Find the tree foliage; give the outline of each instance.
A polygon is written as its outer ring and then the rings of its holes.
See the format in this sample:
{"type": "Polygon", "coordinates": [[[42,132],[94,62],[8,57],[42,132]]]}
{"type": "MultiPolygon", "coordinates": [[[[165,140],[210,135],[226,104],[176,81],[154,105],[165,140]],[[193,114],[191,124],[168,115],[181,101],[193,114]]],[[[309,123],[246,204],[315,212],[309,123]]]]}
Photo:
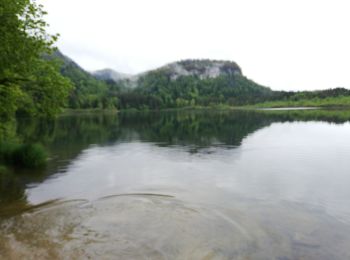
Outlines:
{"type": "Polygon", "coordinates": [[[53,45],[57,38],[57,35],[51,35],[46,32],[47,24],[43,18],[46,13],[42,6],[31,0],[0,0],[0,99],[1,103],[0,110],[1,117],[11,117],[20,108],[21,111],[31,115],[36,115],[40,114],[50,116],[55,114],[63,104],[69,92],[70,84],[58,71],[58,67],[54,62],[43,59],[43,55],[50,53],[53,49],[53,45]]]}

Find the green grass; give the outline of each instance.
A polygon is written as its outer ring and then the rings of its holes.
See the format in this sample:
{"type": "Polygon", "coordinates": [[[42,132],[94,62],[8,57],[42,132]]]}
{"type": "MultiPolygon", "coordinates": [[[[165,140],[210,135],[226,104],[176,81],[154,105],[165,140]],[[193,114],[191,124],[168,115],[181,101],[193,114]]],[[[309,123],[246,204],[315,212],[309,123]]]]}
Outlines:
{"type": "Polygon", "coordinates": [[[287,100],[275,101],[259,103],[254,105],[249,106],[247,107],[262,108],[269,108],[290,107],[350,107],[350,96],[339,96],[339,97],[319,98],[308,99],[292,100],[287,100]]]}

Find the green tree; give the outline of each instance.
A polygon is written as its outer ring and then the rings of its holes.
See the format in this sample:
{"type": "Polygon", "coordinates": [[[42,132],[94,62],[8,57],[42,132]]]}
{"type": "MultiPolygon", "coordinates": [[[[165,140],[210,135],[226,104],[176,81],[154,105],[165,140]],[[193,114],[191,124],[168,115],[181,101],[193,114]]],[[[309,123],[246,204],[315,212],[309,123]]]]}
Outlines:
{"type": "Polygon", "coordinates": [[[53,115],[57,111],[69,93],[70,85],[68,81],[58,73],[58,67],[54,65],[52,61],[46,60],[42,57],[53,50],[53,44],[57,39],[57,35],[51,35],[46,32],[47,24],[43,19],[45,12],[42,6],[31,0],[0,0],[0,99],[1,103],[0,110],[0,115],[9,117],[14,115],[19,107],[24,107],[28,103],[34,105],[29,107],[35,110],[35,114],[53,115]]]}
{"type": "Polygon", "coordinates": [[[59,113],[62,107],[66,105],[71,83],[70,81],[62,76],[59,71],[59,64],[54,61],[39,60],[35,66],[36,70],[32,72],[34,80],[27,82],[22,85],[23,94],[22,95],[28,102],[20,102],[17,110],[31,116],[44,115],[51,117],[59,113]]]}

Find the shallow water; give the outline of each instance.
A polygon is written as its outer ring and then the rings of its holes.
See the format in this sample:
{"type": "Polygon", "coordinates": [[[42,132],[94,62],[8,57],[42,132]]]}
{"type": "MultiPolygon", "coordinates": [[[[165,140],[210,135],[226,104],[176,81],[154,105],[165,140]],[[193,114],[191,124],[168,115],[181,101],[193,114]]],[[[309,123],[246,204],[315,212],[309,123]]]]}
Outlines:
{"type": "Polygon", "coordinates": [[[344,112],[301,111],[290,113],[250,112],[246,111],[226,112],[207,112],[190,112],[104,115],[100,114],[64,116],[53,122],[27,121],[18,122],[16,136],[21,139],[43,143],[50,151],[51,159],[47,168],[40,172],[16,172],[11,179],[1,179],[0,240],[0,256],[5,259],[57,259],[254,259],[350,259],[350,188],[350,124],[344,112]]]}

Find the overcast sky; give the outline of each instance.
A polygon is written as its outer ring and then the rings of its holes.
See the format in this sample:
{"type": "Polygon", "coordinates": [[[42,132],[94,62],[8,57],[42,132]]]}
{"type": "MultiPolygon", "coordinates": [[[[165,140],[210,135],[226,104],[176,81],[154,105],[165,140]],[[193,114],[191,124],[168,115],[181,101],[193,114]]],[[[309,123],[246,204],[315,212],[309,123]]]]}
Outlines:
{"type": "Polygon", "coordinates": [[[95,70],[105,68],[111,68],[123,73],[136,73],[155,68],[174,61],[190,58],[205,58],[231,60],[238,63],[247,77],[259,83],[277,90],[323,89],[341,86],[350,88],[350,1],[345,0],[173,0],[41,0],[49,14],[46,19],[50,24],[50,32],[60,33],[61,36],[57,44],[61,51],[73,59],[87,70],[95,70]]]}

